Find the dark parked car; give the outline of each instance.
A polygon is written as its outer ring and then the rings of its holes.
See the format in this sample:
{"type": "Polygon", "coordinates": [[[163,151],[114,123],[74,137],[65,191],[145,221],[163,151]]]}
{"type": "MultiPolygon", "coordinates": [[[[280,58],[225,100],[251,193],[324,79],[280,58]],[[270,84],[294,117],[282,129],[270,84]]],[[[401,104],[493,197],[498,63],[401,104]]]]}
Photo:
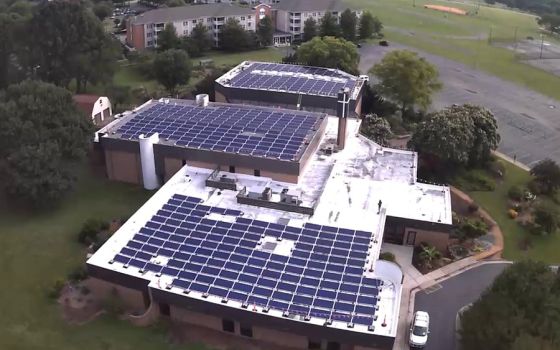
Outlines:
{"type": "Polygon", "coordinates": [[[379,40],[379,45],[382,46],[386,47],[389,46],[389,42],[386,40],[381,40],[380,42],[379,40]]]}

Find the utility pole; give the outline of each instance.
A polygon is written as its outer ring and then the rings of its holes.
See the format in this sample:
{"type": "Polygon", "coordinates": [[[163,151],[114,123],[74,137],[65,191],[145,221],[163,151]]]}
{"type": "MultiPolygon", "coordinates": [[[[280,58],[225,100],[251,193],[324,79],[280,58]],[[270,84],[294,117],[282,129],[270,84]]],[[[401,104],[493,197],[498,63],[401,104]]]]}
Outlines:
{"type": "Polygon", "coordinates": [[[542,59],[543,53],[544,39],[544,35],[542,34],[540,34],[541,38],[541,42],[540,51],[539,59],[542,59]]]}
{"type": "Polygon", "coordinates": [[[517,39],[518,27],[516,26],[514,30],[514,56],[516,53],[518,44],[517,39]]]}
{"type": "Polygon", "coordinates": [[[493,28],[491,25],[490,27],[488,41],[489,44],[493,43],[492,42],[492,34],[493,28]]]}

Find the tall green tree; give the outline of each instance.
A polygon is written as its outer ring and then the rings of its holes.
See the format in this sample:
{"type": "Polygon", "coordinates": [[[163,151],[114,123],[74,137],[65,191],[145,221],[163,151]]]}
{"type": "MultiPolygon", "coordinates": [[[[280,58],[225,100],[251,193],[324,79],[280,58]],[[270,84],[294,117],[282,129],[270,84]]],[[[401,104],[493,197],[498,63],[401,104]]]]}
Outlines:
{"type": "Polygon", "coordinates": [[[123,110],[123,106],[129,103],[131,95],[131,90],[130,86],[109,85],[106,90],[106,94],[109,96],[112,106],[113,113],[117,113],[123,110]]]}
{"type": "Polygon", "coordinates": [[[399,104],[403,115],[407,109],[417,106],[423,109],[427,109],[431,104],[431,95],[441,89],[442,85],[439,80],[439,74],[435,66],[431,64],[414,52],[406,50],[397,50],[386,54],[382,61],[371,68],[370,72],[378,78],[379,82],[376,87],[380,94],[389,99],[399,104]]]}
{"type": "Polygon", "coordinates": [[[208,94],[210,101],[215,102],[215,83],[214,85],[215,80],[222,76],[224,74],[232,68],[229,67],[219,69],[219,68],[212,69],[209,73],[206,74],[204,78],[199,81],[194,87],[192,93],[193,97],[199,94],[208,94]]]}
{"type": "Polygon", "coordinates": [[[212,48],[214,42],[206,26],[202,23],[198,23],[193,29],[189,37],[184,37],[182,47],[188,52],[190,57],[200,57],[205,53],[212,48]]]}
{"type": "Polygon", "coordinates": [[[364,117],[361,126],[361,133],[375,142],[382,146],[388,146],[389,140],[392,136],[391,128],[389,122],[384,118],[379,117],[375,114],[369,114],[364,117]]]}
{"type": "Polygon", "coordinates": [[[356,39],[357,17],[355,13],[349,9],[347,9],[340,15],[340,26],[343,38],[349,41],[355,41],[356,39]]]}
{"type": "Polygon", "coordinates": [[[558,14],[544,14],[539,17],[537,21],[539,25],[540,25],[546,28],[551,34],[554,33],[560,33],[560,13],[558,14]]]}
{"type": "Polygon", "coordinates": [[[191,76],[192,65],[189,58],[185,51],[176,49],[172,49],[160,53],[154,58],[153,68],[156,80],[166,88],[169,93],[173,95],[176,94],[178,86],[187,84],[191,76]]]}
{"type": "Polygon", "coordinates": [[[167,23],[161,32],[159,32],[157,40],[157,49],[161,52],[166,51],[172,49],[177,49],[181,46],[181,41],[177,34],[175,26],[171,23],[167,23]]]}
{"type": "Polygon", "coordinates": [[[530,172],[533,176],[535,181],[538,185],[539,192],[545,194],[551,194],[555,193],[560,186],[560,168],[556,162],[550,159],[544,159],[533,166],[530,172]]]}
{"type": "Polygon", "coordinates": [[[354,44],[345,40],[332,37],[315,37],[312,40],[301,45],[297,51],[297,59],[299,63],[315,66],[333,68],[337,68],[352,74],[358,74],[359,55],[354,44]]]}
{"type": "Polygon", "coordinates": [[[324,16],[320,19],[320,35],[324,37],[325,36],[339,37],[341,33],[340,27],[338,23],[338,18],[330,12],[326,12],[324,16]]]}
{"type": "Polygon", "coordinates": [[[233,18],[229,18],[226,22],[222,27],[220,38],[220,45],[223,50],[232,52],[248,50],[254,46],[253,39],[245,29],[241,25],[237,20],[233,18]]]}
{"type": "Polygon", "coordinates": [[[2,33],[2,40],[0,40],[0,89],[5,88],[13,78],[18,69],[17,58],[17,54],[20,49],[22,49],[22,43],[18,39],[20,30],[18,30],[23,24],[23,18],[16,14],[0,13],[0,33],[2,33]]]}
{"type": "Polygon", "coordinates": [[[73,187],[76,177],[76,163],[84,159],[88,149],[93,130],[91,119],[82,114],[75,105],[69,91],[44,82],[27,80],[19,84],[10,86],[0,94],[0,178],[3,190],[15,198],[31,206],[51,206],[60,199],[73,187]]]}
{"type": "Polygon", "coordinates": [[[492,286],[466,311],[461,315],[461,349],[466,350],[491,349],[496,350],[529,349],[550,350],[560,348],[560,283],[559,275],[554,273],[544,263],[524,260],[509,267],[500,275],[496,278],[492,286]]]}
{"type": "Polygon", "coordinates": [[[364,11],[359,21],[359,35],[360,39],[365,40],[371,38],[375,35],[376,36],[380,36],[382,31],[382,24],[380,20],[372,15],[370,11],[364,11]]]}
{"type": "Polygon", "coordinates": [[[269,15],[259,20],[256,31],[259,42],[261,46],[268,46],[272,45],[273,40],[274,28],[272,21],[269,15]]]}
{"type": "Polygon", "coordinates": [[[303,37],[303,41],[306,42],[312,39],[316,36],[317,36],[317,24],[314,18],[312,17],[308,17],[308,19],[304,21],[303,37]]]}
{"type": "Polygon", "coordinates": [[[500,138],[497,129],[497,124],[492,113],[481,107],[469,105],[455,105],[430,115],[427,119],[419,124],[408,145],[419,152],[436,156],[440,161],[456,165],[480,165],[490,159],[491,153],[497,148],[500,138]]]}
{"type": "Polygon", "coordinates": [[[44,81],[51,82],[59,86],[68,87],[71,81],[75,79],[77,92],[82,92],[86,87],[88,82],[99,83],[106,82],[112,79],[119,50],[114,41],[106,34],[100,21],[95,17],[91,11],[78,2],[52,1],[39,6],[33,15],[27,28],[28,32],[34,34],[27,37],[29,54],[28,69],[44,81]]]}
{"type": "Polygon", "coordinates": [[[95,3],[93,6],[93,11],[97,18],[102,21],[108,17],[113,13],[113,9],[112,2],[106,1],[100,1],[102,2],[95,3]]]}
{"type": "Polygon", "coordinates": [[[555,206],[545,202],[540,204],[534,211],[534,223],[538,225],[543,233],[550,234],[555,233],[560,223],[560,214],[555,206]]]}

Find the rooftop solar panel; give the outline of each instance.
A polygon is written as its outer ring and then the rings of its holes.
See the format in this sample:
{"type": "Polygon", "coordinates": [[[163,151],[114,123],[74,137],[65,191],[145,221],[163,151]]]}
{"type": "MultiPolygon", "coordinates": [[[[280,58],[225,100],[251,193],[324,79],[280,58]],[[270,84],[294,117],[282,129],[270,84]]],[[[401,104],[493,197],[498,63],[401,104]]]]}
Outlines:
{"type": "Polygon", "coordinates": [[[245,305],[254,305],[304,317],[315,317],[369,326],[373,324],[377,308],[378,296],[382,281],[364,275],[369,240],[373,236],[367,232],[305,223],[304,228],[293,227],[243,218],[241,211],[205,206],[199,198],[175,195],[164,205],[165,211],[161,210],[142,228],[114,258],[112,262],[143,271],[152,271],[172,278],[172,285],[188,293],[192,291],[237,301],[245,305]],[[293,248],[291,253],[278,253],[273,248],[288,238],[281,238],[289,234],[293,248]],[[204,218],[209,214],[218,211],[235,220],[235,223],[204,218]],[[159,267],[151,260],[158,256],[168,257],[167,262],[159,267]],[[267,228],[273,226],[275,234],[269,237],[267,228]],[[182,226],[193,218],[197,225],[182,226]],[[181,219],[174,219],[176,213],[181,213],[181,219]],[[337,248],[337,243],[345,243],[337,248]]]}
{"type": "Polygon", "coordinates": [[[348,88],[351,90],[355,87],[357,80],[355,77],[339,71],[324,68],[272,63],[254,62],[244,68],[226,83],[230,86],[236,88],[261,89],[294,93],[299,93],[335,97],[341,89],[348,88]]]}
{"type": "Polygon", "coordinates": [[[192,148],[250,155],[292,161],[298,159],[308,140],[312,138],[321,121],[318,115],[306,114],[294,112],[224,106],[213,106],[201,107],[189,105],[179,105],[157,102],[142,110],[116,130],[120,137],[126,139],[136,139],[142,134],[149,136],[158,132],[161,138],[174,141],[176,145],[192,148]]]}

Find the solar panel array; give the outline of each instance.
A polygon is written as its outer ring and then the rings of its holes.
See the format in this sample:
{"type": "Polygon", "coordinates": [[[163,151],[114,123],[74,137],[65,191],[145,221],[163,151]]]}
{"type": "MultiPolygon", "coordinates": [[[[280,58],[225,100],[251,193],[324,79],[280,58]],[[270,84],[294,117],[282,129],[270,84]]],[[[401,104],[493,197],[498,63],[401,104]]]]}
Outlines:
{"type": "Polygon", "coordinates": [[[376,316],[378,293],[383,281],[363,276],[372,233],[308,223],[303,227],[295,227],[244,218],[240,211],[204,205],[201,199],[175,194],[128,243],[114,258],[111,263],[119,263],[128,268],[138,268],[141,272],[150,271],[173,278],[172,285],[181,289],[186,293],[196,292],[242,303],[245,308],[255,305],[305,317],[318,317],[326,320],[347,322],[351,327],[355,324],[372,326],[376,316]],[[275,254],[263,249],[262,237],[275,237],[276,241],[289,240],[295,244],[290,256],[275,254]],[[211,219],[206,216],[212,213],[235,218],[232,222],[211,219]],[[154,263],[152,259],[158,256],[170,259],[164,266],[154,263]]]}
{"type": "Polygon", "coordinates": [[[338,92],[343,88],[349,88],[351,92],[356,84],[356,79],[350,79],[347,75],[331,70],[323,68],[271,63],[252,63],[250,67],[246,68],[231,79],[228,83],[231,86],[237,88],[260,89],[264,89],[295,93],[326,96],[331,97],[337,97],[338,92]],[[271,72],[279,72],[279,74],[262,74],[254,71],[259,70],[271,72]],[[317,76],[340,78],[331,81],[318,77],[317,76]],[[314,75],[317,77],[309,77],[303,76],[300,74],[309,74],[314,75]],[[291,76],[285,73],[302,73],[291,76]]]}
{"type": "Polygon", "coordinates": [[[168,104],[160,102],[140,112],[116,130],[120,137],[126,139],[136,139],[142,134],[148,136],[158,132],[161,138],[175,141],[176,145],[192,148],[241,154],[285,160],[297,160],[305,147],[305,142],[312,138],[320,123],[321,119],[315,115],[284,111],[277,111],[225,106],[214,106],[202,107],[187,105],[168,104]]]}

